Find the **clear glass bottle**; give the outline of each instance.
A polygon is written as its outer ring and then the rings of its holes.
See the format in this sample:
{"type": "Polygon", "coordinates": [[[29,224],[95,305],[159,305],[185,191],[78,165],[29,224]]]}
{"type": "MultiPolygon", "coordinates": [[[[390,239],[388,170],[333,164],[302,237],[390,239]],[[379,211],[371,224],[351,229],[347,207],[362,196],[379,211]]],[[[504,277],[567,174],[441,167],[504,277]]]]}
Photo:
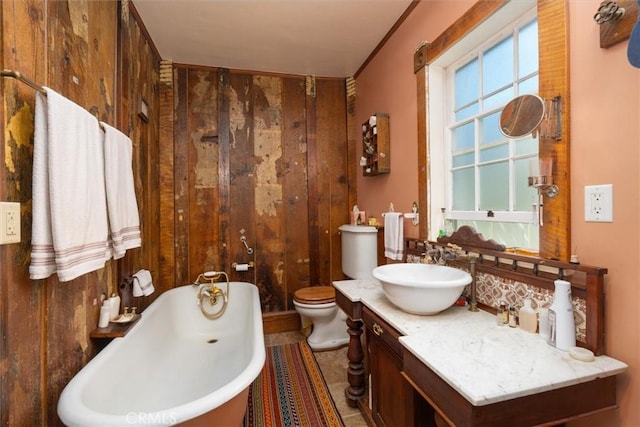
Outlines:
{"type": "Polygon", "coordinates": [[[446,208],[441,208],[441,212],[442,212],[440,225],[438,235],[438,237],[443,237],[447,236],[446,223],[446,208]]]}
{"type": "Polygon", "coordinates": [[[498,326],[503,326],[507,324],[508,324],[508,311],[507,306],[505,302],[501,302],[498,307],[497,310],[497,317],[496,321],[498,326]]]}

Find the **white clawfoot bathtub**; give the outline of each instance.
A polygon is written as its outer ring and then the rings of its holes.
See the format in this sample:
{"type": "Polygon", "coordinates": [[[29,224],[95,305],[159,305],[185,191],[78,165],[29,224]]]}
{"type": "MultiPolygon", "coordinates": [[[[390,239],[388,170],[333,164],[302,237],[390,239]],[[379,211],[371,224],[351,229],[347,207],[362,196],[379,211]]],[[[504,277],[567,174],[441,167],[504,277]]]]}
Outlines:
{"type": "Polygon", "coordinates": [[[125,337],[115,339],[91,360],[65,387],[58,402],[58,415],[67,426],[100,426],[171,425],[177,424],[200,425],[240,426],[246,409],[249,386],[260,373],[265,361],[265,354],[261,312],[257,288],[253,284],[242,282],[231,282],[227,310],[216,320],[206,320],[197,303],[198,286],[185,285],[163,293],[144,311],[140,320],[125,337]]]}

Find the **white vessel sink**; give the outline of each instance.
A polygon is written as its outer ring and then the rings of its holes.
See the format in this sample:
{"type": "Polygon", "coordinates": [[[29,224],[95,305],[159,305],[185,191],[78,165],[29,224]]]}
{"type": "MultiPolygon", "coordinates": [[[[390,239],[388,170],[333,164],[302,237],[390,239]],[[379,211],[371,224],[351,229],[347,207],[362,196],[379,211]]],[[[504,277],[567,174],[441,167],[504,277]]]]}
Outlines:
{"type": "Polygon", "coordinates": [[[381,282],[383,292],[392,303],[405,312],[422,315],[430,315],[438,313],[452,306],[460,296],[466,285],[470,284],[472,279],[470,274],[460,269],[438,265],[414,263],[396,263],[377,267],[372,271],[373,276],[381,282]]]}

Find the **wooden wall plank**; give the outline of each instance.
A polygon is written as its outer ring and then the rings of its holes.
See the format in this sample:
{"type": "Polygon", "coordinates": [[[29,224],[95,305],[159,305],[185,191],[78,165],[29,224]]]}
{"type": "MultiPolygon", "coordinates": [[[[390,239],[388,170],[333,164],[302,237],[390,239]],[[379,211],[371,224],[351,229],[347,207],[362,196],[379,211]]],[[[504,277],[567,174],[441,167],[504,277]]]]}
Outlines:
{"type": "Polygon", "coordinates": [[[229,266],[229,224],[231,216],[230,203],[230,183],[231,179],[230,168],[230,162],[231,142],[233,137],[231,129],[232,106],[231,102],[232,92],[229,69],[219,69],[218,74],[218,117],[219,161],[218,179],[219,185],[219,216],[217,236],[218,244],[216,252],[218,257],[218,269],[225,271],[229,274],[231,270],[229,266]]]}
{"type": "MultiPolygon", "coordinates": [[[[116,4],[109,4],[92,6],[88,3],[62,1],[49,3],[49,36],[47,49],[49,53],[49,86],[94,114],[99,115],[97,104],[103,104],[100,85],[95,82],[101,81],[112,90],[106,97],[113,99],[114,95],[113,59],[116,55],[115,48],[116,4]],[[111,28],[111,38],[107,38],[101,52],[92,48],[91,38],[107,30],[111,28]],[[107,60],[112,66],[110,70],[102,64],[107,60]]],[[[108,293],[108,281],[113,265],[109,262],[105,268],[82,276],[68,283],[60,284],[55,276],[47,280],[46,321],[46,385],[47,419],[49,424],[56,424],[58,420],[56,409],[58,397],[64,386],[69,380],[97,351],[87,334],[95,327],[99,308],[97,302],[100,295],[108,293]]],[[[109,119],[109,111],[104,111],[105,119],[109,119]]],[[[70,168],[74,164],[70,158],[70,168]]]]}
{"type": "Polygon", "coordinates": [[[256,253],[257,280],[266,288],[270,290],[269,294],[272,299],[263,307],[267,311],[281,311],[285,308],[284,258],[285,246],[284,242],[283,205],[283,174],[282,89],[282,78],[273,76],[255,75],[253,79],[253,104],[255,180],[255,213],[256,253]]]}
{"type": "Polygon", "coordinates": [[[320,212],[324,212],[319,223],[319,235],[321,243],[321,275],[319,283],[328,285],[333,280],[343,278],[341,266],[341,241],[338,226],[348,223],[349,207],[348,167],[348,146],[346,124],[346,85],[344,79],[316,79],[318,140],[320,169],[324,175],[322,179],[324,191],[323,196],[320,200],[320,212]]]}
{"type": "MultiPolygon", "coordinates": [[[[96,346],[89,339],[89,332],[96,327],[98,315],[98,297],[117,287],[116,271],[124,266],[157,265],[159,258],[153,243],[127,254],[127,259],[117,262],[108,262],[105,268],[61,285],[55,277],[33,282],[28,277],[31,223],[31,188],[34,90],[21,83],[4,79],[2,158],[9,159],[0,170],[0,197],[23,202],[21,244],[1,247],[0,304],[0,370],[2,377],[0,384],[0,421],[2,425],[60,425],[56,409],[58,397],[64,385],[95,354],[96,346]]],[[[143,241],[158,240],[152,235],[158,231],[149,213],[159,209],[157,191],[159,184],[154,168],[158,161],[157,152],[152,146],[157,139],[157,91],[158,59],[135,18],[119,26],[119,2],[28,1],[2,1],[2,67],[16,70],[40,84],[48,86],[95,114],[102,120],[117,126],[127,124],[122,129],[146,150],[137,157],[136,172],[144,171],[144,186],[137,187],[146,201],[141,210],[141,222],[149,224],[143,241]],[[139,133],[136,110],[128,108],[129,93],[147,93],[151,108],[149,128],[139,133]],[[123,116],[116,116],[116,106],[122,106],[123,116]],[[116,59],[126,50],[126,62],[116,59]],[[126,96],[122,103],[118,99],[124,92],[126,96]]]]}
{"type": "Polygon", "coordinates": [[[229,74],[229,105],[228,124],[229,134],[226,145],[227,161],[227,179],[226,183],[227,203],[224,209],[226,216],[226,226],[224,240],[220,243],[225,245],[228,257],[225,267],[234,280],[256,283],[260,291],[262,307],[268,307],[270,303],[269,296],[270,292],[264,288],[264,282],[256,278],[259,269],[258,256],[261,250],[257,244],[255,220],[256,222],[256,194],[254,190],[256,183],[255,170],[254,127],[254,81],[252,75],[234,72],[229,74]],[[254,261],[256,267],[245,272],[235,272],[232,268],[233,263],[245,264],[254,261]],[[254,253],[249,254],[241,241],[242,236],[254,253]]]}
{"type": "Polygon", "coordinates": [[[174,85],[177,95],[174,129],[174,186],[175,226],[175,285],[187,283],[192,280],[189,275],[189,234],[188,222],[189,214],[188,143],[187,119],[188,113],[188,97],[187,93],[188,82],[187,78],[188,74],[186,69],[177,69],[174,85]]]}
{"type": "Polygon", "coordinates": [[[309,285],[309,247],[307,189],[307,150],[305,118],[305,78],[285,78],[283,82],[282,104],[283,116],[284,168],[283,202],[284,206],[284,229],[285,257],[284,261],[285,271],[286,298],[285,303],[285,310],[293,310],[293,295],[296,290],[309,285]]]}
{"type": "MultiPolygon", "coordinates": [[[[28,277],[28,269],[31,229],[31,185],[33,140],[34,90],[19,82],[9,79],[2,79],[3,102],[0,106],[3,142],[0,146],[0,158],[4,159],[0,172],[0,195],[3,200],[22,202],[22,242],[18,244],[0,246],[0,376],[0,424],[4,426],[11,425],[25,425],[28,419],[30,425],[44,425],[46,417],[46,399],[43,393],[45,378],[44,362],[45,352],[41,341],[45,331],[45,292],[41,286],[32,286],[28,277]]],[[[45,2],[40,0],[32,1],[1,1],[2,19],[2,67],[19,71],[37,82],[46,84],[46,64],[42,55],[24,55],[23,52],[45,52],[45,2]],[[29,37],[24,37],[26,24],[30,27],[29,37]]]]}
{"type": "Polygon", "coordinates": [[[306,81],[306,95],[305,99],[307,142],[307,183],[308,199],[309,255],[310,262],[309,267],[311,285],[319,284],[323,280],[320,276],[321,264],[321,255],[319,218],[321,206],[318,204],[322,183],[319,179],[319,155],[317,127],[316,104],[316,81],[314,77],[307,76],[306,81]]]}
{"type": "MultiPolygon", "coordinates": [[[[159,193],[160,213],[160,237],[159,282],[176,285],[174,273],[175,263],[175,247],[174,243],[176,238],[174,226],[175,222],[174,184],[174,142],[173,135],[174,113],[174,100],[173,79],[169,84],[161,83],[159,87],[159,163],[160,186],[159,193]]],[[[171,75],[173,75],[173,70],[171,66],[171,75]]]]}
{"type": "Polygon", "coordinates": [[[219,223],[219,201],[218,197],[219,191],[218,171],[219,165],[218,118],[218,102],[217,95],[218,77],[215,70],[187,70],[188,80],[187,84],[189,107],[187,118],[187,143],[189,183],[189,271],[188,278],[193,281],[201,272],[219,269],[217,224],[219,223]]]}

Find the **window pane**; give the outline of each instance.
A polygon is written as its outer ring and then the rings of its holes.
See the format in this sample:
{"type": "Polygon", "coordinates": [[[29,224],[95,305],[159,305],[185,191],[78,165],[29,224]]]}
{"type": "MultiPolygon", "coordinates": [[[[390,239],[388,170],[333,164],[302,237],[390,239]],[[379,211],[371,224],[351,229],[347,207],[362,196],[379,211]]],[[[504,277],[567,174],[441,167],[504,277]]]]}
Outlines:
{"type": "Polygon", "coordinates": [[[457,170],[452,172],[453,186],[453,210],[475,210],[474,201],[474,188],[475,184],[474,173],[474,168],[466,168],[468,169],[457,170]]]}
{"type": "Polygon", "coordinates": [[[493,164],[479,167],[480,191],[480,197],[479,210],[509,210],[509,185],[508,162],[493,164]]]}
{"type": "Polygon", "coordinates": [[[513,82],[514,75],[513,50],[513,37],[509,37],[502,41],[485,52],[483,59],[483,94],[487,94],[492,92],[513,82]]]}
{"type": "Polygon", "coordinates": [[[519,45],[518,58],[519,70],[518,77],[523,77],[538,70],[538,29],[537,20],[535,20],[520,29],[518,36],[519,45]]]}
{"type": "Polygon", "coordinates": [[[538,74],[528,79],[521,81],[519,85],[519,95],[528,94],[538,94],[538,74]]]}
{"type": "Polygon", "coordinates": [[[466,105],[477,100],[479,91],[478,88],[478,59],[476,58],[462,67],[456,70],[455,75],[455,111],[466,105]]]}
{"type": "Polygon", "coordinates": [[[485,148],[481,148],[479,155],[479,161],[484,163],[485,162],[493,161],[503,159],[507,159],[509,155],[509,150],[508,143],[504,142],[503,144],[489,146],[485,148]]]}
{"type": "Polygon", "coordinates": [[[474,124],[475,123],[471,122],[453,129],[452,153],[456,154],[461,151],[469,150],[474,148],[474,124]]]}
{"type": "Polygon", "coordinates": [[[473,116],[479,113],[479,104],[478,102],[474,102],[473,104],[458,111],[456,111],[455,118],[456,121],[460,121],[473,116]]]}
{"type": "Polygon", "coordinates": [[[535,188],[528,186],[528,177],[530,173],[530,158],[526,158],[524,159],[519,159],[515,161],[515,194],[514,209],[517,211],[532,211],[532,205],[537,202],[537,192],[535,188]]]}
{"type": "Polygon", "coordinates": [[[462,154],[453,156],[452,161],[452,167],[455,168],[463,166],[473,165],[475,161],[475,156],[474,152],[469,152],[471,153],[462,154]]]}
{"type": "Polygon", "coordinates": [[[505,105],[509,101],[514,98],[514,90],[513,86],[509,86],[509,87],[499,92],[488,97],[483,100],[483,108],[485,111],[493,108],[498,106],[505,105]]]}
{"type": "Polygon", "coordinates": [[[501,110],[488,116],[483,117],[480,121],[481,135],[481,139],[480,143],[482,149],[482,145],[490,143],[497,141],[501,141],[506,140],[504,136],[499,130],[499,121],[501,110]]]}
{"type": "Polygon", "coordinates": [[[538,140],[529,135],[528,137],[521,139],[515,141],[515,155],[517,156],[529,154],[538,154],[538,140]]]}

